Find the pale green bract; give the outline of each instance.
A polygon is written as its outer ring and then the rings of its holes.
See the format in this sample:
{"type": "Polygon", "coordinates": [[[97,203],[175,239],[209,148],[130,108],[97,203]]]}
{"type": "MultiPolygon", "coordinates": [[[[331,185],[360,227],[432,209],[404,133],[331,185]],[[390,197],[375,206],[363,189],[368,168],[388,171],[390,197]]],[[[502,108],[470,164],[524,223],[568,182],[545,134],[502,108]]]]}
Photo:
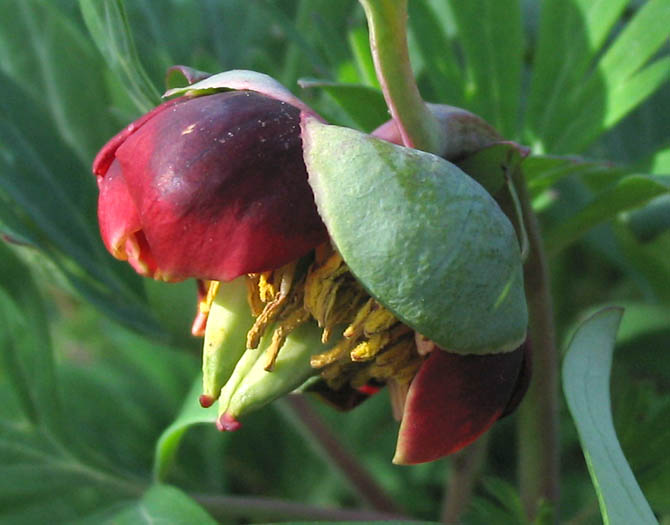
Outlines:
{"type": "Polygon", "coordinates": [[[303,117],[304,158],[319,212],[335,244],[352,272],[369,292],[404,322],[445,349],[458,353],[486,354],[513,350],[525,340],[527,318],[520,251],[513,226],[490,195],[474,180],[454,165],[435,155],[394,145],[350,129],[322,124],[312,118],[303,117]]]}

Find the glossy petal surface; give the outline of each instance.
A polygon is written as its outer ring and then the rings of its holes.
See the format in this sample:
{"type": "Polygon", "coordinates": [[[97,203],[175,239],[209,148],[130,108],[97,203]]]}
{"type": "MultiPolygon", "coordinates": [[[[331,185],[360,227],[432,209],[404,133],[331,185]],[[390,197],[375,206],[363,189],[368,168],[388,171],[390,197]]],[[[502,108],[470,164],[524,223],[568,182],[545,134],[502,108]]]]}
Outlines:
{"type": "Polygon", "coordinates": [[[303,255],[328,236],[318,216],[302,159],[298,108],[253,92],[229,92],[194,98],[177,99],[162,106],[114,138],[99,155],[94,168],[104,174],[112,156],[120,165],[123,178],[138,215],[144,237],[158,268],[153,277],[169,280],[197,277],[203,279],[230,280],[241,274],[268,270],[282,265],[303,255]]]}
{"type": "Polygon", "coordinates": [[[503,413],[516,386],[524,355],[523,348],[511,352],[491,355],[460,355],[438,350],[433,351],[421,367],[410,387],[399,432],[396,452],[393,462],[399,464],[413,464],[432,461],[457,451],[471,443],[491,426],[503,413]]]}
{"type": "Polygon", "coordinates": [[[156,266],[143,234],[139,215],[134,203],[131,198],[125,180],[122,175],[120,163],[114,161],[104,177],[98,177],[99,196],[98,205],[98,217],[101,236],[106,247],[116,258],[128,261],[139,274],[152,278],[156,270],[156,266]]]}

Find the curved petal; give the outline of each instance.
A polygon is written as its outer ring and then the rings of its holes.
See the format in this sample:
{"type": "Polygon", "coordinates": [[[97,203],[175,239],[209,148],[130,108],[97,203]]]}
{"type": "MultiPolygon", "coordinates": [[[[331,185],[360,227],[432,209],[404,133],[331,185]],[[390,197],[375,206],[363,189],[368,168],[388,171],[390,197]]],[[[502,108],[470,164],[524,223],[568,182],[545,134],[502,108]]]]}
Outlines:
{"type": "Polygon", "coordinates": [[[134,203],[130,196],[125,180],[122,175],[120,164],[115,161],[110,166],[105,176],[98,176],[99,197],[98,206],[98,214],[100,233],[106,247],[115,258],[122,260],[127,260],[139,274],[151,277],[155,274],[156,266],[147,244],[143,233],[139,215],[134,203]]]}
{"type": "Polygon", "coordinates": [[[298,109],[288,104],[251,92],[227,92],[189,99],[155,115],[144,123],[141,132],[130,135],[116,152],[132,197],[138,209],[145,236],[158,265],[161,279],[174,280],[190,277],[217,280],[230,280],[242,274],[270,270],[296,259],[327,239],[327,233],[318,215],[302,158],[298,109]]]}
{"type": "Polygon", "coordinates": [[[397,464],[415,464],[434,460],[457,451],[469,444],[489,428],[502,414],[510,399],[521,369],[524,354],[523,348],[511,352],[489,355],[462,355],[436,350],[430,354],[411,383],[401,423],[395,456],[393,462],[397,464]]]}
{"type": "Polygon", "coordinates": [[[528,338],[522,347],[523,355],[523,362],[512,393],[508,402],[499,418],[499,420],[513,413],[522,401],[529,387],[532,374],[532,357],[530,341],[528,338]]]}
{"type": "MultiPolygon", "coordinates": [[[[454,160],[475,152],[495,142],[501,141],[502,138],[494,128],[479,116],[457,107],[437,104],[428,104],[429,109],[436,118],[444,131],[446,138],[446,144],[442,157],[448,160],[454,160]]],[[[381,125],[372,132],[373,136],[395,144],[402,145],[402,139],[400,131],[395,121],[391,119],[381,125]]]]}
{"type": "Polygon", "coordinates": [[[95,175],[104,176],[108,170],[115,158],[116,151],[126,140],[130,136],[143,126],[145,123],[158,114],[167,109],[186,100],[183,98],[178,98],[159,105],[151,111],[142,116],[127,126],[108,141],[98,153],[93,161],[92,170],[95,175]]]}

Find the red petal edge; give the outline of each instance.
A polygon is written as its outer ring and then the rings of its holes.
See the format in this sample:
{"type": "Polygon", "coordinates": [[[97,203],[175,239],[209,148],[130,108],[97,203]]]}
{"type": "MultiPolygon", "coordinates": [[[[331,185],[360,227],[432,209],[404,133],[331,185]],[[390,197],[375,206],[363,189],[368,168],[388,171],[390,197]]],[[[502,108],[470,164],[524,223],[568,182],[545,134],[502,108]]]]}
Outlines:
{"type": "Polygon", "coordinates": [[[523,363],[524,349],[520,348],[512,352],[487,355],[461,355],[439,350],[432,352],[421,367],[410,387],[399,432],[396,452],[393,462],[397,464],[416,464],[435,460],[462,449],[491,427],[504,411],[513,393],[523,363]]]}

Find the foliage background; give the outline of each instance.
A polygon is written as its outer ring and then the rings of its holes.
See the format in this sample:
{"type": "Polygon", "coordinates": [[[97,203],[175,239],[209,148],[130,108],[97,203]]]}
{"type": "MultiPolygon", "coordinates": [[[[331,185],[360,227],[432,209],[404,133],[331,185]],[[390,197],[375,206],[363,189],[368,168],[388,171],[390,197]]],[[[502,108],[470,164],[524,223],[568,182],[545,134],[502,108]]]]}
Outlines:
{"type": "MultiPolygon", "coordinates": [[[[278,78],[333,122],[369,131],[387,118],[370,59],[363,12],[353,0],[162,0],[79,0],[0,0],[0,232],[11,244],[0,244],[0,519],[1,523],[94,522],[137,523],[167,515],[172,522],[205,522],[204,509],[223,522],[318,518],[321,508],[359,508],[367,505],[280,402],[248,417],[241,432],[222,436],[210,425],[195,424],[212,416],[193,409],[199,364],[198,342],[187,335],[195,306],[193,283],[166,285],[145,281],[108,255],[97,236],[95,182],[88,168],[97,149],[122,126],[160,101],[166,67],[178,63],[213,72],[236,68],[255,69],[278,78]],[[303,91],[296,84],[300,78],[311,79],[303,91]]],[[[576,322],[599,305],[615,303],[627,307],[615,355],[612,388],[615,424],[626,456],[658,518],[670,523],[670,426],[670,258],[670,200],[667,191],[670,168],[670,62],[668,37],[669,1],[515,0],[410,0],[411,54],[421,91],[427,100],[461,106],[481,114],[511,138],[531,146],[540,157],[528,165],[526,173],[550,254],[556,317],[561,341],[566,341],[576,322]]],[[[390,464],[397,429],[384,396],[379,394],[351,413],[340,414],[314,404],[332,432],[384,488],[406,516],[437,521],[452,466],[450,459],[410,468],[390,464]]],[[[493,428],[487,458],[464,523],[522,523],[524,519],[515,485],[515,416],[493,428]]],[[[570,523],[599,523],[598,507],[572,422],[564,407],[561,411],[562,491],[560,521],[570,523]]]]}

